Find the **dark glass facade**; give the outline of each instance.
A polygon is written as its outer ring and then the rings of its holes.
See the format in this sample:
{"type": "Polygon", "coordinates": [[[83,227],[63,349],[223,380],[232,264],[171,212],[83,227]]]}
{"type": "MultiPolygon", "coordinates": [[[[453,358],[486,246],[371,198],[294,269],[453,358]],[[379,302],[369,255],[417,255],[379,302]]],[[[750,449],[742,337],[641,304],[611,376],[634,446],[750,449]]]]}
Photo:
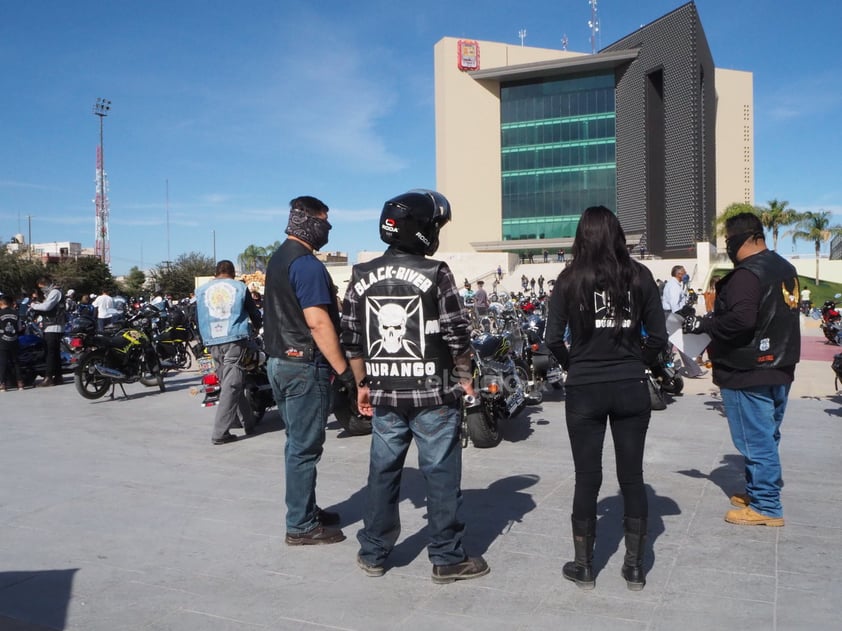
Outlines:
{"type": "Polygon", "coordinates": [[[612,72],[508,83],[501,84],[502,196],[503,240],[519,239],[573,237],[581,212],[589,206],[603,205],[616,210],[615,78],[612,72]]]}

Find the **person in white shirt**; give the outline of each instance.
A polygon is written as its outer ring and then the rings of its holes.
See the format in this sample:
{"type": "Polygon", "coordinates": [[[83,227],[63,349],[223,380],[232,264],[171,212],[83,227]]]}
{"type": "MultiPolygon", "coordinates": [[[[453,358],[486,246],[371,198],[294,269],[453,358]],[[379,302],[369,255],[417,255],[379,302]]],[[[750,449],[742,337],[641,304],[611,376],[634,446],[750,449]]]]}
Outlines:
{"type": "Polygon", "coordinates": [[[93,302],[93,306],[96,310],[98,321],[98,332],[103,332],[106,325],[112,321],[114,306],[114,302],[107,289],[103,289],[101,294],[93,302]]]}
{"type": "Polygon", "coordinates": [[[812,305],[811,296],[811,291],[808,286],[805,285],[804,289],[801,290],[800,295],[801,309],[803,314],[805,315],[809,314],[812,305]]]}
{"type": "Polygon", "coordinates": [[[666,281],[663,291],[662,300],[662,307],[666,314],[672,313],[676,313],[684,317],[695,314],[687,312],[693,309],[687,303],[688,294],[683,284],[683,278],[687,272],[682,265],[677,265],[672,268],[670,279],[666,281]]]}
{"type": "MultiPolygon", "coordinates": [[[[684,266],[676,265],[671,270],[671,276],[664,286],[662,298],[662,307],[667,318],[672,312],[683,318],[695,315],[695,308],[688,303],[688,293],[683,282],[686,272],[684,266]]],[[[694,358],[688,356],[681,350],[677,348],[682,364],[682,372],[686,377],[697,378],[708,373],[700,367],[694,358]]]]}

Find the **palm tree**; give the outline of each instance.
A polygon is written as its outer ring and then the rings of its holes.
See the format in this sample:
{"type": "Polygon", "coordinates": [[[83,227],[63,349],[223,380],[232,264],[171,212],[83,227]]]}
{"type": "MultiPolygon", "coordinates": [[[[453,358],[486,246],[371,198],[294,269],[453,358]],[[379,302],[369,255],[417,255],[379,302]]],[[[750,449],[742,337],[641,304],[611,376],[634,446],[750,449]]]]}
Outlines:
{"type": "Polygon", "coordinates": [[[830,224],[831,213],[827,211],[813,212],[808,211],[798,215],[796,229],[789,232],[793,239],[793,243],[797,240],[813,241],[815,248],[816,263],[815,284],[819,285],[819,268],[820,250],[822,243],[827,241],[834,236],[842,235],[842,226],[830,224]]]}
{"type": "Polygon", "coordinates": [[[253,244],[246,247],[244,251],[238,256],[238,263],[243,273],[253,273],[257,268],[259,263],[263,264],[266,256],[265,248],[253,244]]]}
{"type": "Polygon", "coordinates": [[[782,226],[790,225],[798,221],[799,216],[797,211],[788,207],[789,201],[780,201],[774,199],[769,201],[767,207],[760,209],[760,216],[761,222],[764,228],[771,231],[773,239],[773,249],[777,251],[777,245],[779,229],[782,226]]]}
{"type": "Polygon", "coordinates": [[[715,233],[721,236],[725,236],[725,222],[730,218],[739,214],[746,213],[752,213],[760,216],[762,210],[757,207],[746,203],[735,202],[726,207],[724,211],[715,220],[715,233]]]}

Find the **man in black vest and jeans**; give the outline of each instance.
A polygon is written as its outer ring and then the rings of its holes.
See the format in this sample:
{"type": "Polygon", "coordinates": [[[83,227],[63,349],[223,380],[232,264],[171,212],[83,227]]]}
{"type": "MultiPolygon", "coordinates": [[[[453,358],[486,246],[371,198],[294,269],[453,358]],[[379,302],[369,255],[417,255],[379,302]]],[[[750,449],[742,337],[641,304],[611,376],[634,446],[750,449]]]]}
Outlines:
{"type": "Polygon", "coordinates": [[[43,325],[45,349],[45,371],[44,380],[38,384],[38,387],[48,387],[63,384],[61,361],[61,341],[66,320],[65,305],[60,287],[53,281],[52,277],[46,275],[38,279],[37,285],[43,296],[43,300],[30,303],[29,308],[43,316],[43,325]]]}
{"type": "Polygon", "coordinates": [[[264,297],[264,345],[268,356],[267,371],[279,412],[286,426],[285,466],[286,500],[286,544],[291,545],[335,544],[345,539],[341,529],[333,527],[341,521],[338,514],[321,510],[315,502],[316,466],[323,451],[326,425],[332,402],[331,380],[334,374],[352,392],[355,387],[354,377],[339,343],[339,314],[333,283],[324,265],[312,254],[327,244],[330,224],[327,220],[328,207],[315,197],[305,196],[292,199],[288,225],[286,229],[287,239],[271,258],[267,267],[264,297]]]}
{"type": "Polygon", "coordinates": [[[457,514],[461,501],[460,396],[473,393],[469,317],[461,303],[452,272],[445,263],[424,257],[437,251],[439,230],[451,219],[450,204],[440,193],[415,189],[386,202],[380,218],[380,237],[389,247],[382,257],[354,266],[343,306],[342,339],[359,387],[357,401],[361,413],[373,415],[367,502],[357,564],[367,576],[383,576],[385,562],[400,534],[399,495],[402,470],[411,441],[415,438],[421,471],[426,483],[429,544],[428,554],[433,566],[432,581],[439,584],[483,576],[490,571],[483,557],[468,557],[462,545],[464,526],[457,514]]]}
{"type": "Polygon", "coordinates": [[[734,445],[745,458],[745,492],[736,492],[729,500],[737,508],[726,513],[725,522],[742,525],[784,526],[780,492],[782,485],[782,471],[779,454],[780,430],[796,365],[800,358],[799,288],[797,272],[790,263],[766,247],[763,227],[758,217],[752,213],[742,213],[726,220],[726,251],[736,268],[717,283],[713,315],[705,318],[689,316],[682,327],[685,333],[707,333],[712,338],[708,350],[713,366],[713,382],[719,386],[734,445]]]}

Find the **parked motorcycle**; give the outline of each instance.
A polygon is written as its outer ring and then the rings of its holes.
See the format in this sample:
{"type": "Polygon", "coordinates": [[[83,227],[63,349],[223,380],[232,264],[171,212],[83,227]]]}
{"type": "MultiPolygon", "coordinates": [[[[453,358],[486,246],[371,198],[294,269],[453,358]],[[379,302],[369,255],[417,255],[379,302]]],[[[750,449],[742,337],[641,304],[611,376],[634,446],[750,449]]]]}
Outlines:
{"type": "Polygon", "coordinates": [[[350,391],[340,383],[338,379],[334,379],[332,386],[333,390],[333,414],[342,427],[348,434],[356,436],[372,434],[372,417],[364,415],[360,413],[356,403],[356,391],[350,391]]]}
{"type": "Polygon", "coordinates": [[[563,388],[563,371],[558,361],[544,341],[545,321],[544,317],[538,313],[534,313],[525,319],[522,326],[526,340],[523,355],[524,360],[529,370],[530,384],[532,384],[532,390],[538,393],[542,392],[544,383],[556,389],[563,388]]]}
{"type": "Polygon", "coordinates": [[[670,348],[665,348],[659,354],[655,363],[647,368],[646,372],[650,388],[650,397],[653,410],[662,410],[666,408],[666,396],[672,396],[680,394],[683,389],[684,382],[675,365],[674,351],[670,348]]]}
{"type": "Polygon", "coordinates": [[[842,353],[838,353],[834,355],[831,365],[833,371],[835,376],[834,383],[834,389],[838,392],[839,388],[840,380],[842,380],[842,353]]]}
{"type": "Polygon", "coordinates": [[[837,308],[837,301],[842,295],[842,294],[836,294],[833,300],[829,299],[825,301],[819,313],[821,320],[820,327],[827,341],[832,344],[838,345],[842,344],[842,314],[837,308]]]}
{"type": "Polygon", "coordinates": [[[516,363],[512,353],[512,335],[509,331],[497,334],[485,333],[471,341],[474,349],[474,380],[478,394],[475,400],[464,401],[462,424],[462,446],[467,446],[468,438],[476,448],[487,448],[496,446],[501,441],[504,422],[520,413],[527,403],[524,385],[529,380],[526,368],[522,363],[516,363]]]}
{"type": "MultiPolygon", "coordinates": [[[[275,405],[273,394],[266,369],[266,354],[262,351],[259,338],[243,360],[244,376],[244,394],[252,410],[256,424],[262,419],[267,410],[275,405]]],[[[199,357],[198,362],[202,376],[199,390],[204,396],[201,403],[203,407],[212,407],[218,404],[220,393],[220,384],[214,361],[208,353],[199,357]]]]}
{"type": "MultiPolygon", "coordinates": [[[[41,328],[31,315],[25,319],[23,332],[18,337],[18,362],[21,379],[26,387],[32,386],[37,377],[46,377],[46,348],[41,328]]],[[[63,374],[71,373],[75,370],[76,359],[63,339],[61,350],[61,370],[63,374]]]]}
{"type": "Polygon", "coordinates": [[[192,326],[181,310],[176,307],[170,313],[160,313],[156,316],[151,318],[151,337],[163,371],[173,370],[186,370],[192,367],[194,350],[190,348],[189,344],[196,336],[192,326]]]}
{"type": "Polygon", "coordinates": [[[80,395],[91,400],[101,398],[111,389],[113,398],[113,389],[119,385],[124,394],[123,384],[139,382],[148,387],[157,386],[161,392],[166,391],[159,359],[149,336],[143,329],[150,329],[149,314],[143,310],[131,316],[123,323],[109,325],[102,334],[96,333],[89,322],[80,322],[71,333],[71,346],[82,350],[75,373],[75,386],[80,395]]]}

